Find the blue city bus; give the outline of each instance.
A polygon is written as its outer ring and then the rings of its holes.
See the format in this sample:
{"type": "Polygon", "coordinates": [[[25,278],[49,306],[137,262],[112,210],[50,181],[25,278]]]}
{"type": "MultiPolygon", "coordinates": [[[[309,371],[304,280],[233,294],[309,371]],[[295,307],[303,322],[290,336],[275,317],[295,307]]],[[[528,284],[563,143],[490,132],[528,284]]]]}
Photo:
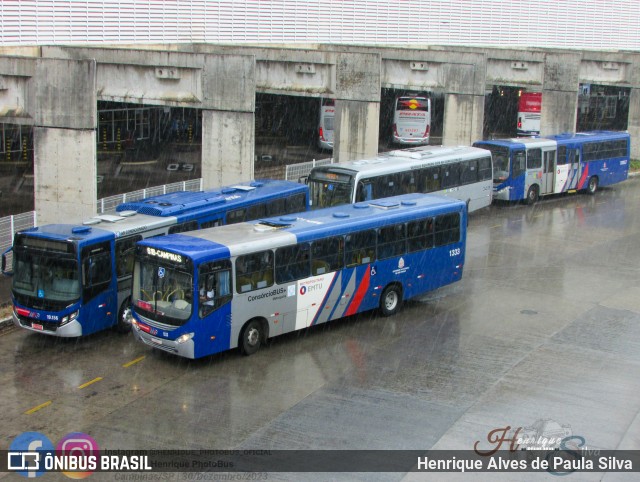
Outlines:
{"type": "Polygon", "coordinates": [[[467,218],[466,202],[442,196],[414,193],[250,222],[144,240],[137,243],[132,292],[133,333],[138,340],[152,347],[192,359],[239,347],[244,355],[254,354],[268,338],[376,308],[385,316],[396,314],[404,301],[461,279],[464,265],[467,218]]]}
{"type": "Polygon", "coordinates": [[[509,201],[526,200],[528,204],[534,204],[541,196],[583,190],[593,195],[599,187],[617,183],[627,179],[630,160],[630,135],[626,132],[604,131],[591,131],[576,133],[567,133],[543,137],[477,141],[474,146],[489,150],[492,154],[494,185],[493,199],[509,201]]]}
{"type": "Polygon", "coordinates": [[[303,211],[309,207],[308,187],[291,181],[263,180],[200,192],[179,192],[147,198],[118,206],[115,213],[97,216],[78,224],[53,224],[23,230],[15,234],[13,246],[2,255],[2,273],[13,276],[12,285],[13,321],[16,326],[32,331],[60,337],[77,337],[90,334],[113,326],[124,332],[130,329],[129,310],[135,243],[145,238],[290,213],[303,211]],[[8,255],[11,250],[13,255],[12,266],[8,266],[8,255]]]}

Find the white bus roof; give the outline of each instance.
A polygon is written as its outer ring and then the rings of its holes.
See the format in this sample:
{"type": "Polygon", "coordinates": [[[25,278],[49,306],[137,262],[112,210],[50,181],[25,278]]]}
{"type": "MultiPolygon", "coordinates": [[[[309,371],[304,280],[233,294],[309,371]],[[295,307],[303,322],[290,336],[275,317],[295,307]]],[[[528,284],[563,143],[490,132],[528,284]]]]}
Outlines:
{"type": "Polygon", "coordinates": [[[114,233],[116,238],[134,234],[177,224],[177,218],[173,216],[162,217],[136,213],[132,211],[126,211],[115,214],[105,214],[95,216],[84,221],[83,225],[97,228],[114,233]]]}
{"type": "Polygon", "coordinates": [[[448,163],[462,158],[469,159],[487,157],[489,153],[484,149],[466,146],[449,147],[445,146],[422,146],[384,152],[373,158],[329,164],[315,169],[329,170],[340,169],[356,171],[368,176],[422,168],[448,163]]]}

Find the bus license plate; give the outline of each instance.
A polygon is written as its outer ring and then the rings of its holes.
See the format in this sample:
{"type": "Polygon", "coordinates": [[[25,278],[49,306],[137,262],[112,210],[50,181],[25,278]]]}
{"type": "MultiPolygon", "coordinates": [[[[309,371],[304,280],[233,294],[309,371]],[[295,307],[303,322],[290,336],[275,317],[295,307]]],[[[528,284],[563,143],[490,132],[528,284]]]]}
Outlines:
{"type": "Polygon", "coordinates": [[[35,323],[32,323],[32,328],[36,330],[43,331],[43,325],[35,323]]]}

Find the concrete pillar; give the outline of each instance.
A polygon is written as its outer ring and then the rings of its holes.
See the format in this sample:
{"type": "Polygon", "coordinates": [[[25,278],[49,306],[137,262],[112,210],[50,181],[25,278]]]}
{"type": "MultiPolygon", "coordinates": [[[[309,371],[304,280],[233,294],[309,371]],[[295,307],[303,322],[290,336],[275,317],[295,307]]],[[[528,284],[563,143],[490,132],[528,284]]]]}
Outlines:
{"type": "Polygon", "coordinates": [[[202,111],[202,171],[203,185],[205,189],[213,188],[253,179],[254,173],[255,130],[255,116],[253,112],[238,112],[207,110],[202,111]]]}
{"type": "Polygon", "coordinates": [[[379,54],[355,53],[337,54],[336,69],[336,109],[334,141],[334,156],[338,162],[376,156],[378,152],[381,83],[381,58],[379,54]]]}
{"type": "Polygon", "coordinates": [[[540,135],[551,135],[564,132],[575,132],[577,119],[579,76],[579,71],[581,59],[581,54],[571,53],[550,53],[545,55],[541,113],[540,135]]]}
{"type": "Polygon", "coordinates": [[[627,129],[631,137],[631,158],[636,160],[640,159],[640,88],[632,88],[630,92],[628,120],[628,125],[627,129]]]}
{"type": "Polygon", "coordinates": [[[339,161],[344,161],[375,157],[378,152],[380,106],[379,102],[342,101],[336,101],[336,119],[338,128],[334,146],[334,157],[339,161]]]}
{"type": "Polygon", "coordinates": [[[442,144],[450,146],[459,145],[470,145],[474,142],[483,138],[484,96],[478,95],[446,93],[445,97],[442,144]]]}
{"type": "Polygon", "coordinates": [[[36,121],[34,131],[34,188],[35,208],[39,224],[66,222],[75,223],[95,215],[97,210],[96,130],[97,125],[96,64],[94,60],[76,60],[38,59],[36,63],[36,74],[33,84],[36,121]]]}
{"type": "Polygon", "coordinates": [[[231,55],[206,55],[203,76],[203,92],[205,99],[202,115],[202,145],[201,160],[203,184],[204,189],[214,188],[253,179],[254,173],[255,129],[255,96],[256,86],[255,82],[256,72],[254,56],[231,55]]]}

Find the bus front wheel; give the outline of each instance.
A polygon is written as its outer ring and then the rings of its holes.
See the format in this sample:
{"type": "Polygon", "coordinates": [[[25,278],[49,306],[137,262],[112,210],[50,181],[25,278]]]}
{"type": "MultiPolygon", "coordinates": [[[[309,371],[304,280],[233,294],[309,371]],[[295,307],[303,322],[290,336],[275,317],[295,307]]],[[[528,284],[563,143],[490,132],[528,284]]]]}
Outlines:
{"type": "Polygon", "coordinates": [[[380,310],[384,316],[392,316],[398,312],[402,304],[402,293],[401,288],[397,285],[390,285],[385,288],[382,294],[380,302],[380,310]]]}
{"type": "Polygon", "coordinates": [[[589,180],[587,188],[587,192],[592,195],[595,194],[598,188],[598,177],[596,176],[592,176],[589,180]]]}
{"type": "Polygon", "coordinates": [[[527,195],[526,201],[528,205],[532,205],[536,203],[538,201],[539,197],[539,193],[538,186],[536,185],[532,185],[529,189],[527,195]]]}
{"type": "Polygon", "coordinates": [[[240,342],[240,348],[242,355],[248,356],[257,352],[261,345],[264,335],[263,326],[259,321],[254,319],[249,321],[244,327],[241,333],[240,342]]]}
{"type": "Polygon", "coordinates": [[[130,317],[131,315],[131,309],[130,307],[131,299],[127,298],[122,304],[118,312],[118,317],[116,325],[116,331],[120,333],[128,333],[131,329],[130,317]]]}

